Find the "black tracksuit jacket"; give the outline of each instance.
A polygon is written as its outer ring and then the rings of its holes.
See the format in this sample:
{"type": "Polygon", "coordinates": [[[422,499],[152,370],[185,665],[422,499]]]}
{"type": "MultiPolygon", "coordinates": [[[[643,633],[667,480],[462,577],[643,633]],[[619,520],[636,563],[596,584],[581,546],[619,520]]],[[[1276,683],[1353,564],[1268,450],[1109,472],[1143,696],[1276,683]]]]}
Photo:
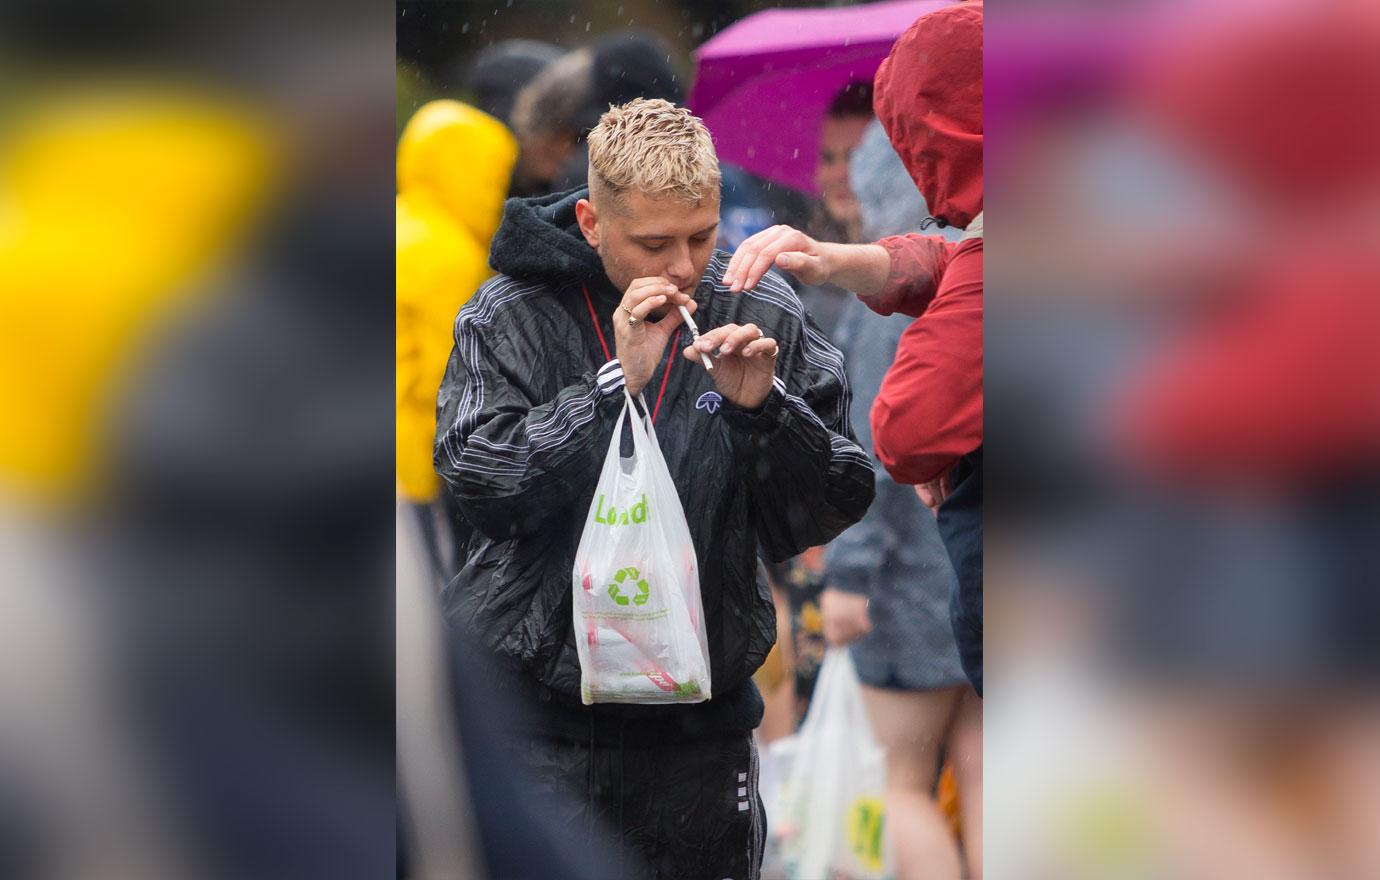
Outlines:
{"type": "Polygon", "coordinates": [[[508,202],[489,259],[497,273],[460,311],[455,324],[455,345],[439,392],[435,465],[474,530],[462,570],[443,591],[444,610],[462,638],[476,639],[503,661],[537,731],[554,737],[608,742],[634,731],[664,742],[750,731],[761,719],[762,701],[750,679],[774,643],[774,608],[757,556],[779,561],[827,542],[863,516],[874,496],[873,466],[849,427],[850,398],[842,357],[816,327],[785,280],[772,270],[753,291],[733,295],[720,283],[729,255],[716,251],[696,291],[696,321],[702,331],[729,323],[755,323],[780,344],[775,387],[762,408],[752,413],[720,399],[706,370],[679,355],[690,340],[688,328],[677,333],[645,391],[667,466],[679,493],[697,553],[711,662],[713,700],[700,704],[657,706],[580,704],[580,671],[572,623],[572,561],[614,425],[624,401],[617,365],[608,363],[584,290],[610,349],[615,345],[611,320],[622,295],[605,276],[600,258],[578,232],[574,207],[584,190],[508,202]]]}

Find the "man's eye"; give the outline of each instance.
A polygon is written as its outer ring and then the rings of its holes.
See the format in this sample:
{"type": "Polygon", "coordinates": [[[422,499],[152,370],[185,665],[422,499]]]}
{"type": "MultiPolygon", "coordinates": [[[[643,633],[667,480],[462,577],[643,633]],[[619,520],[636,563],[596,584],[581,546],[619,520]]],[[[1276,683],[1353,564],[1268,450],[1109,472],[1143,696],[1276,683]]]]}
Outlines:
{"type": "Polygon", "coordinates": [[[696,236],[691,239],[692,243],[696,245],[702,245],[708,241],[709,241],[709,236],[705,235],[700,236],[696,236]]]}
{"type": "Polygon", "coordinates": [[[655,253],[665,249],[665,243],[655,244],[657,245],[645,244],[642,246],[649,252],[655,253]]]}

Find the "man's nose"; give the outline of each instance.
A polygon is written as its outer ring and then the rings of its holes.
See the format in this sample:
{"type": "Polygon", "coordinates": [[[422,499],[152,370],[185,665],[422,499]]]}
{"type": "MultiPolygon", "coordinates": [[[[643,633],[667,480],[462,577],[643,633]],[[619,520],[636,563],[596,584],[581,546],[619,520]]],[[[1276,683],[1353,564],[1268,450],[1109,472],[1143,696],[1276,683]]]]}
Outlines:
{"type": "Polygon", "coordinates": [[[684,288],[692,279],[693,265],[687,248],[677,253],[671,264],[666,269],[666,276],[679,287],[684,288]]]}

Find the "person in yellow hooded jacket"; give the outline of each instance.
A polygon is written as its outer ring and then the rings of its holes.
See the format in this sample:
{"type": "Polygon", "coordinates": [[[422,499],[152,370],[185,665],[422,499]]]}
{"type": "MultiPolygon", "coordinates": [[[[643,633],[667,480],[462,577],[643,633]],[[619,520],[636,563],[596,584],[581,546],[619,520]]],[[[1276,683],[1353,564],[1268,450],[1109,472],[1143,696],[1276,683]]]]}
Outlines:
{"type": "MultiPolygon", "coordinates": [[[[434,503],[438,501],[440,484],[432,463],[437,391],[453,344],[452,331],[457,312],[489,276],[488,253],[491,239],[498,226],[519,147],[504,124],[479,110],[455,100],[435,100],[424,105],[411,117],[399,140],[397,156],[396,243],[396,477],[400,498],[417,507],[427,536],[434,536],[434,503]]],[[[446,573],[436,540],[429,541],[434,563],[443,577],[446,573]]]]}

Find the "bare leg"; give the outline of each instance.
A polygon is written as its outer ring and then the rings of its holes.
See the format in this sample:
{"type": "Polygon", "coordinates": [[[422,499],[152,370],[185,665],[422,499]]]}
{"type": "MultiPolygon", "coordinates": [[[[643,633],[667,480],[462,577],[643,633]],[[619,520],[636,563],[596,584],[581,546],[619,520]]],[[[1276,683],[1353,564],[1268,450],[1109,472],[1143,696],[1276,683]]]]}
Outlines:
{"type": "Polygon", "coordinates": [[[886,792],[887,830],[899,880],[956,880],[960,877],[958,848],[932,795],[938,768],[938,751],[951,724],[961,691],[956,688],[933,691],[904,691],[863,687],[864,696],[875,735],[887,753],[886,792]]]}
{"type": "Polygon", "coordinates": [[[773,588],[773,597],[776,609],[777,627],[777,642],[759,670],[754,675],[764,702],[764,715],[757,732],[761,743],[765,745],[795,733],[795,704],[794,671],[788,598],[785,592],[773,588]]]}
{"type": "Polygon", "coordinates": [[[981,880],[983,873],[982,848],[983,790],[983,758],[982,699],[969,687],[961,698],[949,740],[951,761],[958,789],[964,857],[967,867],[966,879],[981,880]]]}
{"type": "Polygon", "coordinates": [[[1363,696],[1354,707],[1327,711],[1325,720],[1321,721],[1327,728],[1318,747],[1319,763],[1324,765],[1326,801],[1332,808],[1331,821],[1326,823],[1322,843],[1332,852],[1339,866],[1338,877],[1380,877],[1380,836],[1375,833],[1380,812],[1380,709],[1366,703],[1363,696]]]}

